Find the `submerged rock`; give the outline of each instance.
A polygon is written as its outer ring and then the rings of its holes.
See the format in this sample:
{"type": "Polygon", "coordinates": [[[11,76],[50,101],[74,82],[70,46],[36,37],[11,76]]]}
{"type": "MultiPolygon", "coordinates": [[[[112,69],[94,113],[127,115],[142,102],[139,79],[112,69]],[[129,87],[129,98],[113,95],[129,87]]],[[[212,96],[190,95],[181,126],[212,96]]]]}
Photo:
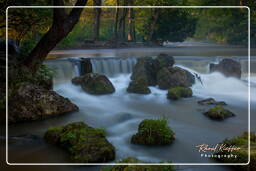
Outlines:
{"type": "Polygon", "coordinates": [[[142,94],[147,94],[151,93],[151,91],[148,87],[147,84],[147,80],[142,78],[138,78],[138,79],[131,81],[127,89],[127,92],[131,93],[142,94]]]}
{"type": "Polygon", "coordinates": [[[163,68],[157,73],[157,82],[160,89],[167,89],[177,87],[188,87],[192,86],[195,82],[195,78],[194,75],[189,72],[188,71],[178,67],[172,67],[166,68],[167,67],[163,68]]]}
{"type": "MultiPolygon", "coordinates": [[[[228,150],[221,151],[217,151],[213,154],[216,155],[222,155],[231,156],[231,153],[233,157],[231,157],[213,158],[220,162],[225,163],[247,163],[248,161],[249,154],[248,153],[248,132],[245,132],[240,136],[229,139],[225,139],[223,142],[219,143],[224,145],[227,147],[235,147],[240,148],[240,149],[232,151],[226,151],[228,150]],[[237,157],[235,158],[234,156],[236,155],[237,157]]],[[[234,165],[230,166],[235,170],[240,171],[255,171],[256,169],[256,137],[255,133],[250,133],[250,161],[249,165],[234,165]]]]}
{"type": "Polygon", "coordinates": [[[181,87],[174,87],[176,88],[172,88],[168,89],[167,98],[169,99],[176,100],[182,98],[192,97],[192,90],[191,88],[181,87]]]}
{"type": "Polygon", "coordinates": [[[104,75],[99,74],[95,73],[90,73],[86,74],[84,76],[76,77],[72,79],[72,83],[77,85],[81,85],[81,88],[86,92],[92,94],[99,94],[97,95],[104,94],[110,94],[115,92],[115,89],[113,85],[108,78],[104,75]]]}
{"type": "Polygon", "coordinates": [[[175,138],[174,136],[174,132],[170,129],[166,120],[162,120],[144,119],[139,125],[138,129],[138,133],[137,133],[131,137],[131,143],[135,144],[148,145],[167,145],[172,143],[175,138]]]}
{"type": "Polygon", "coordinates": [[[69,99],[63,97],[51,90],[47,90],[29,83],[22,83],[17,89],[12,92],[14,95],[9,98],[8,109],[9,109],[8,114],[8,119],[9,123],[13,123],[26,121],[41,120],[45,118],[56,116],[69,112],[76,111],[79,109],[75,104],[71,103],[69,99]]]}
{"type": "Polygon", "coordinates": [[[235,114],[228,110],[223,108],[223,107],[218,105],[210,109],[206,112],[203,114],[205,115],[212,119],[217,120],[223,120],[229,117],[235,116],[235,114]]]}
{"type": "Polygon", "coordinates": [[[131,76],[131,80],[137,80],[138,78],[142,78],[146,79],[149,86],[153,86],[156,85],[156,75],[158,66],[157,65],[155,60],[151,57],[145,57],[143,58],[139,58],[136,64],[133,69],[133,72],[131,76]]]}
{"type": "MultiPolygon", "coordinates": [[[[113,166],[109,166],[101,169],[100,171],[159,171],[175,171],[174,166],[170,165],[117,165],[113,166]]],[[[138,160],[137,158],[132,157],[128,157],[116,163],[146,163],[146,162],[138,160]]],[[[169,161],[168,163],[170,163],[169,161]]]]}
{"type": "Polygon", "coordinates": [[[216,71],[220,72],[226,76],[228,77],[232,77],[241,78],[241,64],[238,62],[232,59],[224,59],[218,64],[210,64],[210,72],[214,72],[216,71]]]}
{"type": "Polygon", "coordinates": [[[204,99],[197,102],[198,104],[205,105],[228,105],[223,101],[217,101],[213,98],[206,98],[208,99],[204,99]]]}
{"type": "Polygon", "coordinates": [[[48,129],[44,136],[45,139],[48,143],[57,145],[65,149],[70,154],[71,158],[74,162],[94,163],[103,162],[107,162],[115,159],[115,149],[112,144],[108,142],[104,135],[103,131],[100,129],[96,129],[89,126],[82,122],[75,122],[64,126],[56,127],[48,129]]]}

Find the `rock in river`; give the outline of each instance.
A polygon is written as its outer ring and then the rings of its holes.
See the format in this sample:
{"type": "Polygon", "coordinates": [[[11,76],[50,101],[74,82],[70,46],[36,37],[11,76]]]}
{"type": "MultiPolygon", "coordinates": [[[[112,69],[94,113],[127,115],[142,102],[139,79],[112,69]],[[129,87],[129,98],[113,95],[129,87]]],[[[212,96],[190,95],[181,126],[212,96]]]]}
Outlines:
{"type": "Polygon", "coordinates": [[[90,73],[86,74],[84,76],[76,77],[72,79],[72,83],[76,85],[81,85],[81,88],[86,92],[91,94],[95,94],[99,95],[104,94],[110,94],[115,92],[115,89],[113,85],[108,78],[104,75],[103,75],[96,73],[90,73]]]}
{"type": "Polygon", "coordinates": [[[197,102],[198,104],[205,105],[228,105],[223,101],[217,101],[213,98],[206,98],[208,99],[204,99],[197,102]]]}
{"type": "Polygon", "coordinates": [[[107,162],[115,159],[115,150],[114,146],[110,143],[108,141],[105,137],[103,131],[100,129],[96,129],[89,126],[82,122],[75,122],[65,126],[61,126],[48,129],[44,136],[45,139],[48,143],[56,145],[61,147],[68,151],[73,161],[76,162],[92,163],[107,162]]]}
{"type": "Polygon", "coordinates": [[[162,68],[157,74],[157,82],[160,89],[167,89],[177,87],[188,87],[192,86],[195,82],[195,78],[194,75],[187,71],[179,67],[168,67],[170,68],[164,67],[166,68],[162,68]]]}
{"type": "Polygon", "coordinates": [[[158,67],[155,60],[151,57],[142,57],[144,58],[139,58],[135,66],[134,67],[133,72],[131,76],[131,80],[137,80],[138,78],[142,78],[146,79],[149,86],[153,86],[156,85],[156,79],[157,67],[158,67]]]}
{"type": "Polygon", "coordinates": [[[174,87],[176,88],[172,88],[168,89],[167,98],[169,99],[176,100],[182,98],[192,97],[192,90],[191,88],[181,87],[174,87]]]}
{"type": "Polygon", "coordinates": [[[229,117],[235,116],[235,114],[228,110],[223,108],[223,107],[218,105],[210,109],[206,112],[203,114],[209,117],[210,119],[217,120],[223,120],[229,117]]]}
{"type": "Polygon", "coordinates": [[[132,136],[131,141],[133,144],[150,145],[166,145],[170,144],[174,141],[175,137],[174,138],[174,133],[168,125],[167,120],[161,119],[162,120],[145,119],[139,124],[138,133],[132,136]]]}
{"type": "Polygon", "coordinates": [[[214,72],[217,71],[222,73],[223,74],[228,77],[232,77],[241,78],[241,64],[238,62],[232,59],[226,59],[228,58],[224,59],[218,64],[210,64],[210,72],[214,72]]]}
{"type": "Polygon", "coordinates": [[[51,117],[78,110],[78,108],[75,104],[71,103],[69,99],[63,97],[51,90],[47,90],[35,85],[27,83],[22,83],[15,91],[14,95],[9,98],[8,107],[9,111],[8,112],[8,119],[9,123],[13,123],[27,121],[40,120],[46,118],[51,117]]]}
{"type": "Polygon", "coordinates": [[[151,93],[151,91],[148,87],[147,84],[147,80],[142,78],[138,78],[135,80],[131,81],[127,89],[127,92],[131,93],[142,94],[147,94],[151,93]]]}

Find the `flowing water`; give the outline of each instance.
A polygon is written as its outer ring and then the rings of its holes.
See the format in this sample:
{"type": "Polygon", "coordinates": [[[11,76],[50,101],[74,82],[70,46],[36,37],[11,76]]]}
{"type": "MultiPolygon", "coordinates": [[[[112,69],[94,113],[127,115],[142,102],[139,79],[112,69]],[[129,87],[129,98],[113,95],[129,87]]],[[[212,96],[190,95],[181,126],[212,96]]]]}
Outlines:
{"type": "MultiPolygon", "coordinates": [[[[171,101],[166,98],[166,91],[160,90],[156,87],[150,87],[152,93],[148,95],[127,94],[126,89],[129,83],[132,70],[140,54],[124,55],[126,57],[118,57],[102,53],[92,55],[91,52],[81,57],[92,57],[93,72],[101,73],[107,75],[115,87],[117,91],[110,95],[101,95],[99,96],[87,94],[78,86],[71,84],[70,79],[81,74],[80,58],[71,56],[68,58],[48,59],[45,63],[55,69],[54,86],[54,90],[63,96],[68,98],[74,103],[79,106],[80,110],[76,112],[62,116],[42,121],[13,125],[9,127],[9,135],[33,134],[42,136],[48,127],[67,124],[76,121],[82,121],[94,127],[107,129],[107,139],[116,147],[116,160],[131,156],[146,161],[157,162],[170,160],[175,163],[214,163],[212,159],[200,157],[200,154],[195,146],[205,143],[211,145],[215,145],[224,139],[239,135],[243,132],[248,130],[248,57],[240,56],[233,57],[242,64],[242,79],[228,78],[219,73],[209,73],[209,63],[213,62],[218,63],[223,57],[191,56],[174,56],[176,61],[175,65],[186,69],[193,73],[198,73],[201,77],[203,84],[196,82],[192,87],[193,93],[193,97],[176,101],[171,101]],[[130,138],[137,130],[138,125],[143,119],[150,118],[156,119],[164,117],[168,119],[169,126],[174,130],[176,139],[172,145],[160,147],[147,147],[139,145],[134,145],[130,143],[130,138]],[[197,105],[197,101],[211,96],[217,100],[224,100],[228,104],[226,108],[234,112],[237,116],[221,122],[211,120],[201,114],[210,107],[197,105]]],[[[36,144],[30,145],[30,148],[25,150],[19,146],[9,149],[9,162],[32,162],[36,163],[47,162],[68,162],[66,153],[56,147],[48,145],[43,142],[39,142],[40,145],[36,144]]],[[[254,96],[256,92],[256,60],[253,56],[251,63],[251,116],[251,123],[255,123],[256,100],[254,96]]],[[[207,167],[195,167],[181,166],[178,168],[189,170],[205,170],[207,167]]],[[[206,170],[229,170],[229,168],[221,166],[209,166],[206,170]]],[[[256,131],[256,127],[252,124],[251,130],[256,131]]],[[[97,167],[90,167],[90,170],[97,170],[97,167]]],[[[75,168],[65,168],[72,171],[75,168]]],[[[155,56],[158,54],[154,53],[150,56],[155,56]]]]}

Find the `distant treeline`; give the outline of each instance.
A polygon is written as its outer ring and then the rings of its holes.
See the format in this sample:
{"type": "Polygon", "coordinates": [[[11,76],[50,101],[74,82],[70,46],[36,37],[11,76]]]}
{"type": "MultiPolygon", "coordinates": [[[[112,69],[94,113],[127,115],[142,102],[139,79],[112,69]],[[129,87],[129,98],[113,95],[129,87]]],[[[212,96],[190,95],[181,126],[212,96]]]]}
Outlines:
{"type": "MultiPolygon", "coordinates": [[[[135,8],[85,8],[82,13],[79,21],[68,35],[56,46],[59,48],[68,48],[78,46],[85,42],[101,41],[116,42],[137,42],[160,43],[167,40],[172,42],[183,41],[189,38],[196,40],[226,44],[247,45],[248,41],[248,8],[214,8],[209,9],[181,8],[151,8],[147,9],[135,8]]],[[[50,28],[53,18],[53,9],[26,9],[9,9],[9,38],[13,39],[21,48],[24,53],[28,53],[40,39],[50,28]]],[[[256,45],[256,1],[251,0],[224,0],[220,1],[216,0],[127,0],[89,0],[86,5],[89,6],[134,6],[141,5],[164,6],[177,6],[186,5],[207,6],[218,5],[227,6],[249,6],[251,9],[251,41],[252,45],[256,45]]],[[[51,0],[40,0],[33,2],[26,0],[21,0],[17,2],[4,1],[1,10],[1,21],[0,31],[1,37],[5,37],[5,12],[4,7],[11,5],[52,5],[51,0]]],[[[65,5],[74,5],[72,0],[65,0],[65,5]]]]}

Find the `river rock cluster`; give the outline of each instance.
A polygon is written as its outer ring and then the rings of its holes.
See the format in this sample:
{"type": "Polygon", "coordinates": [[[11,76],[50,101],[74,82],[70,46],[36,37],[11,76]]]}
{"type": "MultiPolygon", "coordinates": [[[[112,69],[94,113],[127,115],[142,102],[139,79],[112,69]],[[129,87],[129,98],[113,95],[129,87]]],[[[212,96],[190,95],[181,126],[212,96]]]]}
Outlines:
{"type": "Polygon", "coordinates": [[[155,59],[151,57],[149,57],[139,58],[135,66],[134,67],[133,72],[131,76],[131,81],[128,87],[127,91],[131,93],[145,94],[149,94],[150,92],[148,88],[148,86],[154,86],[159,85],[157,86],[161,89],[166,90],[170,88],[181,87],[188,87],[192,86],[195,82],[195,78],[194,75],[184,69],[181,68],[176,66],[173,66],[175,62],[173,57],[169,55],[165,54],[159,54],[155,59]]]}

